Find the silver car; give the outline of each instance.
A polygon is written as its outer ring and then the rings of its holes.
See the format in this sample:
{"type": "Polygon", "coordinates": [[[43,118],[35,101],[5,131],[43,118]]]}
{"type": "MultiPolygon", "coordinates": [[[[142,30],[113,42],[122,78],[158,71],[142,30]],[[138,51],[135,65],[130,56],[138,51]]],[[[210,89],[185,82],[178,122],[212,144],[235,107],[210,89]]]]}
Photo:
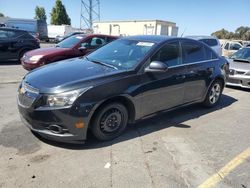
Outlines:
{"type": "Polygon", "coordinates": [[[244,47],[246,48],[242,48],[231,56],[228,60],[229,64],[229,73],[228,78],[226,82],[226,84],[232,86],[236,86],[244,88],[250,88],[250,47],[244,47]]]}

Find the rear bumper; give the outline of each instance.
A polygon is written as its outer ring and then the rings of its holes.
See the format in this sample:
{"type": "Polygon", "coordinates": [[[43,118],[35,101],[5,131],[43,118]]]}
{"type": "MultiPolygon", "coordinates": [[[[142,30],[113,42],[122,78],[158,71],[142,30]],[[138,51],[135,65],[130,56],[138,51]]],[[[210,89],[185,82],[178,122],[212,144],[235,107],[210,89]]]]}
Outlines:
{"type": "Polygon", "coordinates": [[[226,85],[239,87],[244,88],[250,88],[250,76],[234,75],[229,75],[229,76],[226,81],[226,85]]]}

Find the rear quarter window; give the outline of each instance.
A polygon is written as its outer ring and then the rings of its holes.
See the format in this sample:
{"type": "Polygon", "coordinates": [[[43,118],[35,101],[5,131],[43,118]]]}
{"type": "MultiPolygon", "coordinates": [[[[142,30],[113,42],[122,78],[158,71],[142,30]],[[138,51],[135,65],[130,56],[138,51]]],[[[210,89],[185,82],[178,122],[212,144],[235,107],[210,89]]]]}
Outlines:
{"type": "Polygon", "coordinates": [[[217,46],[218,44],[217,40],[215,39],[200,39],[201,42],[203,42],[209,46],[214,47],[212,46],[217,46]]]}

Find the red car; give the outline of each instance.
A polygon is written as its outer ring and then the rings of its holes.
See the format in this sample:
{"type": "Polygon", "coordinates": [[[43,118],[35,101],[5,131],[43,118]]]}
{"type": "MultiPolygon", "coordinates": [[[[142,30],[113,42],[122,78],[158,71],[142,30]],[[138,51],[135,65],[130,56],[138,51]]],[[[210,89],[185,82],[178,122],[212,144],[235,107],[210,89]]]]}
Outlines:
{"type": "Polygon", "coordinates": [[[78,34],[80,35],[75,35],[68,38],[64,40],[59,43],[54,47],[48,48],[42,48],[30,51],[24,54],[24,55],[21,60],[21,62],[23,66],[26,70],[31,70],[44,65],[47,64],[57,61],[70,58],[76,57],[83,56],[108,43],[112,41],[117,39],[117,37],[113,36],[102,35],[96,34],[88,35],[78,34]]]}

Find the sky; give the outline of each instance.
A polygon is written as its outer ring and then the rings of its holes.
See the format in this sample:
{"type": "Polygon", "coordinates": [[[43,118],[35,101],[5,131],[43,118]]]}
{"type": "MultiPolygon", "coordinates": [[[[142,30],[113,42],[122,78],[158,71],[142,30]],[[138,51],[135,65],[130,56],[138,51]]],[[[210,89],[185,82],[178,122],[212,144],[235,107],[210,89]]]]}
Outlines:
{"type": "MultiPolygon", "coordinates": [[[[250,0],[100,0],[101,8],[101,21],[122,20],[131,20],[150,19],[148,20],[157,19],[175,22],[179,28],[179,35],[183,34],[186,35],[210,35],[211,33],[224,28],[230,31],[235,31],[236,28],[240,26],[250,26],[250,0]]],[[[0,0],[0,12],[7,16],[15,18],[34,18],[34,10],[36,6],[42,6],[45,8],[47,16],[47,23],[50,23],[50,12],[55,3],[55,0],[0,0]]],[[[71,19],[72,26],[79,28],[80,22],[80,14],[81,0],[62,0],[62,1],[66,8],[68,14],[71,19]]]]}

